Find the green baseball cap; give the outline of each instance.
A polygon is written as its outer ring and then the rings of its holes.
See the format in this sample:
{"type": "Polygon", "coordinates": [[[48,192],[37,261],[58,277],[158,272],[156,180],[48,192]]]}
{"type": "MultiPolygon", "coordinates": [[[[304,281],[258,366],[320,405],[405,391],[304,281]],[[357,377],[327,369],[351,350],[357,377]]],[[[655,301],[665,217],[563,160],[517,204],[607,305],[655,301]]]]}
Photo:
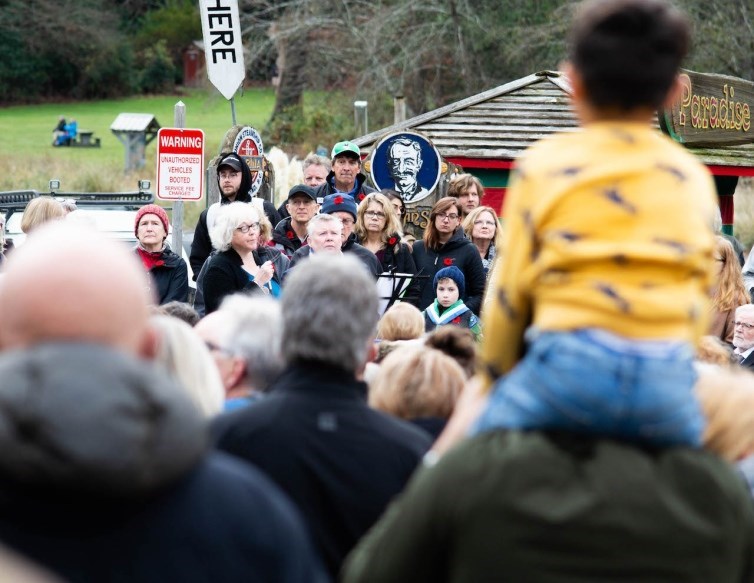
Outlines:
{"type": "Polygon", "coordinates": [[[335,159],[338,155],[351,155],[359,160],[361,158],[360,154],[360,150],[358,146],[353,143],[349,141],[343,141],[335,144],[332,150],[331,155],[331,159],[335,159]]]}

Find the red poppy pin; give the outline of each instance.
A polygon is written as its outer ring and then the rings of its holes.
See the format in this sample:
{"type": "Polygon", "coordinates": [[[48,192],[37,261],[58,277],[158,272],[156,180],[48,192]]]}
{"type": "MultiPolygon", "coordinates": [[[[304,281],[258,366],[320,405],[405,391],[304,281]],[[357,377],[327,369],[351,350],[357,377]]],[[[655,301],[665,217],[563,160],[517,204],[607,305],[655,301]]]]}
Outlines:
{"type": "Polygon", "coordinates": [[[450,266],[453,265],[455,259],[448,257],[443,260],[443,264],[446,266],[450,266]]]}
{"type": "Polygon", "coordinates": [[[286,234],[287,238],[291,240],[294,238],[294,232],[290,230],[286,232],[286,234]]]}
{"type": "Polygon", "coordinates": [[[461,318],[459,315],[458,317],[454,318],[451,323],[457,325],[461,323],[461,318]]]}
{"type": "Polygon", "coordinates": [[[336,196],[333,200],[334,204],[338,205],[343,204],[344,200],[342,196],[336,196]]]}
{"type": "Polygon", "coordinates": [[[365,196],[365,195],[366,194],[362,193],[358,196],[358,200],[360,201],[364,200],[365,196]]]}
{"type": "Polygon", "coordinates": [[[396,244],[397,242],[397,238],[393,236],[388,239],[388,244],[392,246],[396,244]]]}
{"type": "Polygon", "coordinates": [[[155,263],[155,266],[164,266],[165,264],[164,260],[160,260],[155,263]]]}

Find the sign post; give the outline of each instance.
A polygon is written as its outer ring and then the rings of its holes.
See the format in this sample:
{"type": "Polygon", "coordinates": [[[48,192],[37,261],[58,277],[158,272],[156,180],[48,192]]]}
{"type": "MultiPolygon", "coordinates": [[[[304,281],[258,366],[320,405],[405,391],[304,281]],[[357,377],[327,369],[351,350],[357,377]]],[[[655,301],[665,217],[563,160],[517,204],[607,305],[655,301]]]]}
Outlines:
{"type": "Polygon", "coordinates": [[[239,13],[237,0],[200,0],[199,4],[202,21],[203,40],[205,48],[206,65],[209,80],[220,92],[227,99],[231,101],[231,108],[233,125],[236,125],[233,97],[245,78],[245,69],[239,13]]]}

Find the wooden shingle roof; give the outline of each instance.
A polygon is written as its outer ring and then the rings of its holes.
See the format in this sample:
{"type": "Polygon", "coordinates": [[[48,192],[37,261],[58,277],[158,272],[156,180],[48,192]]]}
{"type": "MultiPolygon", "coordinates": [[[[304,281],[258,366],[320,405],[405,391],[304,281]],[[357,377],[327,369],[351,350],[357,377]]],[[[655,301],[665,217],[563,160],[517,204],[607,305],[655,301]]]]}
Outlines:
{"type": "MultiPolygon", "coordinates": [[[[542,71],[497,87],[352,140],[367,154],[380,138],[390,133],[409,130],[420,132],[432,141],[444,158],[453,157],[498,160],[514,160],[528,147],[539,139],[559,131],[578,131],[578,122],[570,102],[570,87],[563,73],[555,71],[542,71]]],[[[708,165],[754,167],[754,143],[741,146],[710,148],[687,148],[708,165]]]]}

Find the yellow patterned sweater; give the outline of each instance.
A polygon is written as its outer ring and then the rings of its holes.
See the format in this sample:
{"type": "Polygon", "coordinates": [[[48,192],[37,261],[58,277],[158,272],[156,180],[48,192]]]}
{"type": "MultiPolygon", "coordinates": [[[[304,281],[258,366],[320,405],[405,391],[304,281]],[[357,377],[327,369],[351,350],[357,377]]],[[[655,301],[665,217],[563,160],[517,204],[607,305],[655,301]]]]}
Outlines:
{"type": "Polygon", "coordinates": [[[695,344],[708,327],[708,290],[712,280],[713,220],[716,198],[714,183],[707,169],[681,146],[642,123],[598,122],[573,133],[559,134],[533,145],[518,162],[504,205],[505,227],[502,264],[487,293],[492,295],[483,313],[482,375],[487,384],[510,371],[523,354],[523,332],[532,324],[543,330],[563,331],[596,327],[630,339],[678,340],[695,344]]]}

